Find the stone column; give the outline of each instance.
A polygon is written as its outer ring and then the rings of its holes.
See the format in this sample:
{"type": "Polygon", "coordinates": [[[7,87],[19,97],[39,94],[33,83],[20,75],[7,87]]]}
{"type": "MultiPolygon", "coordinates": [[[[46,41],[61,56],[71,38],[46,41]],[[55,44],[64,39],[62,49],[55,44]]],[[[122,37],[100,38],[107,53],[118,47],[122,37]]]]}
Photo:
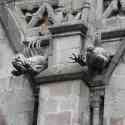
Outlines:
{"type": "Polygon", "coordinates": [[[77,64],[69,63],[73,61],[68,57],[72,56],[72,53],[76,53],[80,52],[83,47],[84,49],[84,40],[86,33],[87,29],[85,25],[80,22],[76,22],[78,23],[57,25],[55,26],[49,27],[50,32],[52,33],[52,38],[54,39],[50,42],[51,50],[51,56],[49,59],[49,64],[48,69],[47,69],[40,74],[40,75],[36,77],[36,85],[37,83],[40,85],[39,104],[39,109],[37,125],[81,125],[84,123],[87,125],[89,125],[89,115],[88,111],[89,105],[89,89],[87,85],[83,82],[82,77],[82,69],[84,69],[77,64]]]}
{"type": "Polygon", "coordinates": [[[93,108],[93,125],[100,125],[100,100],[99,95],[98,97],[94,97],[92,106],[93,108]]]}
{"type": "Polygon", "coordinates": [[[71,60],[72,59],[68,58],[72,56],[72,53],[78,53],[82,50],[84,49],[85,42],[84,38],[85,39],[87,29],[85,25],[83,25],[85,24],[81,22],[78,22],[74,23],[69,23],[61,25],[53,26],[49,28],[49,29],[52,34],[53,39],[54,37],[53,42],[49,43],[52,45],[50,45],[52,49],[52,58],[50,63],[48,63],[52,65],[63,64],[70,64],[71,60]]]}
{"type": "Polygon", "coordinates": [[[103,10],[103,0],[97,0],[97,4],[96,15],[97,20],[100,20],[102,18],[103,10]]]}
{"type": "Polygon", "coordinates": [[[91,88],[90,92],[91,90],[90,101],[90,105],[92,110],[91,114],[92,112],[91,117],[92,125],[103,125],[103,113],[104,109],[103,111],[104,106],[103,108],[104,104],[104,91],[105,93],[104,88],[106,87],[102,86],[104,87],[98,87],[100,88],[96,87],[91,88]]]}
{"type": "Polygon", "coordinates": [[[87,2],[83,3],[82,18],[82,21],[83,19],[86,24],[87,24],[89,20],[89,16],[90,8],[90,3],[88,2],[87,2]]]}

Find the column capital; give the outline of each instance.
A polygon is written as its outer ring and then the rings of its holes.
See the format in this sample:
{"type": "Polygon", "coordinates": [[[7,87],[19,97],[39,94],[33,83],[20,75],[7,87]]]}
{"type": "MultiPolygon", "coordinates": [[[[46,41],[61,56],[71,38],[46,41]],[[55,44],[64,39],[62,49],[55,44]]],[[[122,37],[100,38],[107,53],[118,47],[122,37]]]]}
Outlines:
{"type": "Polygon", "coordinates": [[[99,96],[95,97],[96,96],[92,97],[91,98],[91,102],[90,100],[91,104],[90,105],[94,108],[99,108],[100,106],[101,100],[99,96]]]}

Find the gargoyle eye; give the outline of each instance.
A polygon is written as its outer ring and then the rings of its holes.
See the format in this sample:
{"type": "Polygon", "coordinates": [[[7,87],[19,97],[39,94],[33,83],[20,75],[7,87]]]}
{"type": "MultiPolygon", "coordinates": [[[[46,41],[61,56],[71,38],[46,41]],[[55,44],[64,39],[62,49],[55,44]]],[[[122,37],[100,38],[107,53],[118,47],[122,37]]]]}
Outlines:
{"type": "Polygon", "coordinates": [[[87,50],[87,52],[91,52],[95,49],[92,47],[88,47],[87,50]]]}

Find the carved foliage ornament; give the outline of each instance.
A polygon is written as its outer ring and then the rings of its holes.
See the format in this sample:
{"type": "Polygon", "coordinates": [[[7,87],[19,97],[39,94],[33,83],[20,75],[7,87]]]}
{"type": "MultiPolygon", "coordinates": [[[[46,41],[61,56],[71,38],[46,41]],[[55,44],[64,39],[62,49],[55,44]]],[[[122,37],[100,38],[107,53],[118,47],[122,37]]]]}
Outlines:
{"type": "Polygon", "coordinates": [[[44,27],[46,24],[46,26],[56,24],[62,24],[64,22],[70,22],[78,20],[84,20],[85,16],[87,12],[86,12],[90,6],[88,2],[84,3],[82,7],[78,9],[66,9],[65,6],[62,6],[58,4],[56,4],[56,6],[53,5],[48,2],[44,1],[42,4],[38,5],[33,5],[29,6],[27,5],[26,7],[26,5],[18,7],[21,9],[19,9],[24,17],[26,22],[29,27],[40,27],[38,26],[44,27]]]}

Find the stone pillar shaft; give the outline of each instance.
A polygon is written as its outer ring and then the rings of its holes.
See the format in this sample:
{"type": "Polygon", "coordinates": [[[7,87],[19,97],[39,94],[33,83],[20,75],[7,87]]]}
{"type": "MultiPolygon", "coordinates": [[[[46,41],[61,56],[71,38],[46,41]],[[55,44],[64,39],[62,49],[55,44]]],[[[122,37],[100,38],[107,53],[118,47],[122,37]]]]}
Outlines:
{"type": "Polygon", "coordinates": [[[93,125],[100,125],[100,114],[99,116],[100,112],[100,108],[98,107],[94,107],[93,110],[93,125]]]}
{"type": "Polygon", "coordinates": [[[101,101],[99,95],[98,97],[94,97],[92,100],[93,116],[92,119],[93,117],[93,124],[91,125],[100,125],[100,103],[101,101]]]}

